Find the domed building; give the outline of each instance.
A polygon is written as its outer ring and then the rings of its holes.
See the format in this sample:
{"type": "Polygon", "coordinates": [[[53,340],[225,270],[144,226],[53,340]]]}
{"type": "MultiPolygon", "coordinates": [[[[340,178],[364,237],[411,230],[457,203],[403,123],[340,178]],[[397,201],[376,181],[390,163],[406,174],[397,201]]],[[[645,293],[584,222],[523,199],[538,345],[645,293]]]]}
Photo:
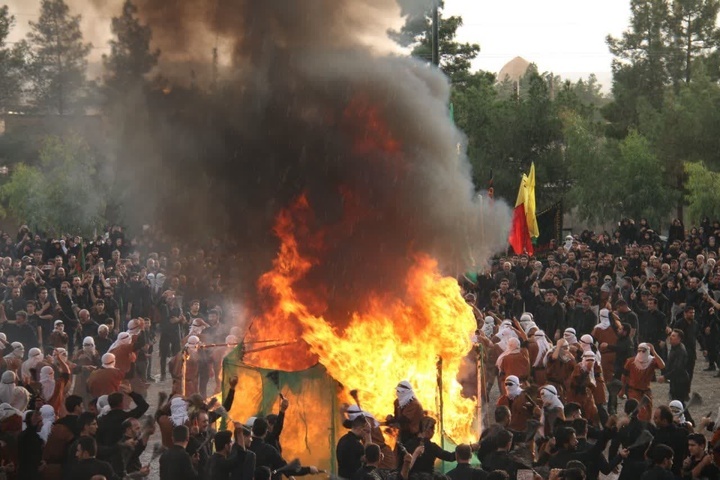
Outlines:
{"type": "Polygon", "coordinates": [[[531,64],[531,63],[519,56],[517,56],[503,66],[497,76],[497,81],[502,83],[506,81],[514,83],[519,81],[524,76],[531,64]]]}

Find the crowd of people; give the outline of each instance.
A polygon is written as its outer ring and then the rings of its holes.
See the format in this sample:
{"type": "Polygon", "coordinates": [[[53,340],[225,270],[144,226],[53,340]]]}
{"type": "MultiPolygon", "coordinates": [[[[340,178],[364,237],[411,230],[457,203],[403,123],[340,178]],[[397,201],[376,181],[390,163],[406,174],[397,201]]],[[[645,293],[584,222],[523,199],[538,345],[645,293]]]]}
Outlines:
{"type": "MultiPolygon", "coordinates": [[[[594,479],[618,470],[622,480],[636,476],[648,480],[667,478],[717,478],[720,471],[713,453],[720,453],[720,423],[703,414],[696,423],[689,410],[701,402],[691,389],[697,356],[705,358],[707,370],[718,370],[720,268],[716,243],[720,222],[688,231],[674,221],[667,237],[661,237],[643,221],[622,220],[613,235],[582,232],[540,256],[510,255],[498,259],[487,271],[464,275],[458,280],[479,324],[467,360],[481,367],[484,375],[459,376],[464,394],[481,398],[489,415],[480,438],[449,451],[436,444],[437,419],[421,405],[409,381],[398,383],[393,414],[380,421],[357,405],[343,405],[345,433],[336,446],[338,477],[355,480],[383,480],[440,477],[436,460],[458,464],[445,475],[452,480],[594,479]],[[669,383],[668,402],[653,397],[653,383],[669,383]]],[[[227,414],[234,401],[238,378],[231,378],[223,403],[206,399],[220,391],[223,357],[242,340],[243,333],[227,318],[231,298],[224,279],[234,274],[219,241],[212,240],[202,247],[173,244],[150,228],[130,239],[115,225],[91,242],[78,237],[44,238],[23,226],[16,235],[0,234],[0,458],[0,478],[38,480],[147,478],[152,472],[151,463],[158,460],[160,480],[272,480],[320,473],[317,467],[284,460],[280,439],[289,402],[282,398],[278,412],[233,423],[227,414]],[[150,384],[172,379],[171,392],[162,395],[153,413],[146,398],[150,384]],[[151,447],[150,439],[157,430],[162,441],[151,447]]]]}
{"type": "Polygon", "coordinates": [[[700,405],[703,399],[692,389],[697,357],[705,358],[705,371],[717,370],[720,327],[720,270],[717,240],[720,234],[720,223],[705,219],[699,227],[687,231],[677,219],[663,237],[643,220],[623,219],[612,234],[587,231],[566,238],[562,245],[552,245],[542,256],[508,255],[497,260],[487,271],[460,277],[466,300],[473,308],[479,326],[474,338],[479,347],[468,356],[472,363],[479,362],[485,375],[480,385],[466,377],[464,392],[476,392],[487,403],[493,398],[495,423],[483,433],[478,452],[482,467],[489,474],[500,464],[511,478],[540,473],[545,479],[556,475],[590,478],[620,470],[620,478],[717,478],[719,470],[713,455],[720,452],[720,435],[709,415],[693,420],[690,409],[700,405]],[[653,383],[669,383],[669,399],[653,398],[653,383]]]}

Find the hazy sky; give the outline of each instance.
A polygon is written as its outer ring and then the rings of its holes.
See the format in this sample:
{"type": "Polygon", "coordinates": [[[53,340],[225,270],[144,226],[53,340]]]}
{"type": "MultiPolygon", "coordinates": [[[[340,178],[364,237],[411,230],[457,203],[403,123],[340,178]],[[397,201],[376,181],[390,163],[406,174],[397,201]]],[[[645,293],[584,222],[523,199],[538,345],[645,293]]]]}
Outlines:
{"type": "MultiPolygon", "coordinates": [[[[473,66],[498,73],[504,64],[518,55],[537,64],[540,71],[553,72],[567,78],[575,79],[595,72],[607,90],[609,88],[611,57],[605,43],[606,34],[619,35],[627,26],[629,18],[629,0],[445,0],[446,15],[462,15],[465,24],[459,32],[460,40],[481,44],[481,53],[473,66]]],[[[107,53],[106,38],[109,34],[109,18],[85,8],[77,8],[79,4],[85,4],[84,0],[68,0],[72,7],[76,7],[83,15],[83,29],[95,46],[92,57],[98,58],[103,53],[107,53]]],[[[23,35],[28,20],[35,20],[41,0],[0,0],[0,3],[9,3],[11,12],[16,14],[19,28],[13,33],[23,35]]],[[[121,4],[121,0],[106,0],[107,4],[121,4]]]]}
{"type": "Polygon", "coordinates": [[[607,89],[609,85],[611,58],[605,43],[607,34],[618,35],[627,28],[630,14],[629,0],[445,0],[446,15],[462,15],[465,26],[458,32],[461,40],[480,44],[481,52],[474,66],[486,70],[498,72],[506,62],[518,55],[537,64],[540,71],[553,72],[567,78],[585,77],[590,73],[596,73],[607,89]]]}

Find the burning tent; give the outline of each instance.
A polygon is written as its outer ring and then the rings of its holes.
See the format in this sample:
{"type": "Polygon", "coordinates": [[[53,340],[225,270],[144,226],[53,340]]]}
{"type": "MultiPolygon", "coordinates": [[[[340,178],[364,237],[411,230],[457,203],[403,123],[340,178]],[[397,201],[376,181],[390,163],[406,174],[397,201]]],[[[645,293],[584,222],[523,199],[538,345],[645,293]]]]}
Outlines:
{"type": "MultiPolygon", "coordinates": [[[[478,202],[461,135],[448,116],[449,84],[441,72],[415,59],[378,53],[374,43],[386,34],[388,18],[399,19],[402,13],[395,0],[294,0],[174,2],[171,9],[164,0],[140,0],[139,13],[150,25],[165,59],[201,61],[208,37],[228,47],[219,57],[228,59],[230,70],[212,91],[179,88],[148,100],[128,98],[120,143],[130,193],[124,201],[129,211],[153,217],[169,234],[184,235],[199,232],[228,240],[230,267],[237,271],[237,296],[254,314],[246,339],[280,339],[293,345],[245,357],[247,363],[285,372],[305,372],[318,382],[311,388],[327,393],[336,391],[314,369],[318,363],[344,387],[361,391],[363,407],[381,419],[392,412],[395,384],[409,379],[426,409],[440,418],[444,431],[457,442],[476,438],[475,400],[463,398],[456,375],[476,326],[471,307],[465,303],[455,277],[466,269],[482,270],[487,256],[505,247],[510,210],[500,202],[478,202]]],[[[262,389],[241,395],[257,399],[253,408],[266,413],[268,382],[262,379],[262,389]]],[[[167,69],[169,82],[178,78],[177,71],[167,69]]],[[[265,378],[264,370],[257,370],[248,377],[265,378]]],[[[251,408],[242,406],[237,416],[249,415],[251,408]]],[[[330,410],[337,397],[328,395],[330,410]]],[[[337,419],[327,418],[327,425],[337,425],[337,419]]],[[[239,373],[247,366],[235,361],[239,373]]]]}

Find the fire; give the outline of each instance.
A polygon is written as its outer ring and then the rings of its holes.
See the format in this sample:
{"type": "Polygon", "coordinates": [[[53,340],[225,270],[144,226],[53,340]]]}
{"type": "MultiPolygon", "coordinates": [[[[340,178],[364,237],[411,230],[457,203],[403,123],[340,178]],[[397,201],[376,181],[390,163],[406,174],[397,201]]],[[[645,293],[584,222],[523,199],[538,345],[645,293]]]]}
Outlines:
{"type": "Polygon", "coordinates": [[[275,232],[282,242],[272,270],[260,277],[259,287],[272,301],[262,317],[254,322],[258,336],[273,337],[291,332],[304,340],[289,351],[262,356],[264,366],[270,358],[274,368],[298,370],[319,362],[327,369],[328,373],[347,389],[358,389],[362,407],[381,419],[392,412],[396,384],[405,378],[413,384],[418,398],[426,410],[439,417],[441,400],[444,430],[456,443],[478,437],[473,428],[476,401],[461,397],[461,385],[455,380],[462,359],[472,348],[470,337],[476,326],[472,310],[464,301],[455,278],[441,276],[436,260],[422,253],[414,255],[414,266],[406,273],[404,298],[388,298],[376,293],[370,293],[364,311],[352,312],[344,329],[338,330],[333,322],[323,316],[322,292],[308,293],[295,288],[319,260],[300,252],[321,250],[324,234],[311,232],[312,210],[304,195],[290,208],[283,211],[277,218],[275,232]]]}

